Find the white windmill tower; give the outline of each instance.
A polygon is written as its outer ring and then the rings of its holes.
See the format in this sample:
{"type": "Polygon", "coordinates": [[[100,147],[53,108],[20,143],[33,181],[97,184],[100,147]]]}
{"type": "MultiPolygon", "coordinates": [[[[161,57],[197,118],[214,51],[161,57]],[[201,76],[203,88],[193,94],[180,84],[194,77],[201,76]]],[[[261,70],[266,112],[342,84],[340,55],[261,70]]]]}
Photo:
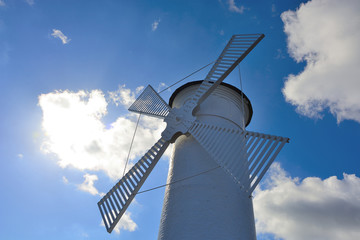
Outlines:
{"type": "Polygon", "coordinates": [[[182,240],[187,239],[256,239],[254,218],[251,194],[270,166],[282,148],[289,139],[245,130],[245,126],[249,124],[252,114],[252,108],[249,99],[238,89],[222,82],[259,42],[264,38],[263,34],[232,35],[232,37],[204,80],[186,84],[175,91],[170,100],[170,106],[149,85],[128,110],[136,112],[163,118],[167,125],[160,138],[154,145],[97,204],[99,208],[107,230],[111,232],[170,143],[175,144],[168,175],[168,183],[175,183],[167,186],[165,193],[163,209],[158,239],[182,240]]]}

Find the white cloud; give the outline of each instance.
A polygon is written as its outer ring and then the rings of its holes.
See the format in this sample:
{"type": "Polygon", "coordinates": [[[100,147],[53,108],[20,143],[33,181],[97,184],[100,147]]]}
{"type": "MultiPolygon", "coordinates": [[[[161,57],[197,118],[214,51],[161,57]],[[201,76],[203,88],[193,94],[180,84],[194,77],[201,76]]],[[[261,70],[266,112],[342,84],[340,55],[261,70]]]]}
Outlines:
{"type": "Polygon", "coordinates": [[[121,229],[126,230],[132,232],[136,230],[137,229],[137,225],[131,218],[131,213],[127,211],[127,212],[124,213],[116,227],[115,226],[114,231],[118,234],[119,234],[121,229]]]}
{"type": "Polygon", "coordinates": [[[145,86],[140,86],[136,88],[135,93],[137,94],[143,91],[144,87],[145,86]]]}
{"type": "Polygon", "coordinates": [[[63,183],[68,184],[69,183],[68,179],[64,176],[62,177],[63,183]]]}
{"type": "Polygon", "coordinates": [[[230,11],[242,14],[244,12],[245,8],[244,6],[239,6],[241,7],[236,6],[235,1],[236,0],[228,0],[229,8],[230,11]]]}
{"type": "Polygon", "coordinates": [[[157,19],[159,20],[155,20],[152,24],[152,31],[156,31],[161,20],[162,19],[157,19]]]}
{"type": "Polygon", "coordinates": [[[157,92],[164,91],[166,88],[167,91],[171,91],[171,88],[167,88],[170,87],[166,84],[162,82],[160,83],[159,84],[157,90],[157,92]]]}
{"type": "MultiPolygon", "coordinates": [[[[126,211],[122,216],[121,218],[115,227],[114,230],[115,233],[120,234],[120,230],[122,229],[125,230],[132,232],[136,230],[137,229],[137,225],[131,218],[131,213],[128,211],[126,211]]],[[[103,220],[100,225],[103,226],[105,226],[103,220]]]]}
{"type": "Polygon", "coordinates": [[[23,159],[24,155],[23,157],[23,154],[20,153],[16,156],[20,159],[23,159]]]}
{"type": "Polygon", "coordinates": [[[143,86],[138,87],[134,94],[130,89],[125,88],[125,84],[119,86],[118,90],[114,91],[110,91],[108,92],[110,100],[117,106],[119,106],[119,104],[124,106],[127,108],[136,100],[135,95],[143,89],[143,86]],[[140,89],[139,91],[137,90],[140,89]]]}
{"type": "Polygon", "coordinates": [[[35,1],[34,3],[34,0],[25,0],[30,6],[34,5],[35,1]]]}
{"type": "Polygon", "coordinates": [[[0,6],[6,6],[5,2],[2,0],[0,0],[0,6]]]}
{"type": "Polygon", "coordinates": [[[278,15],[276,6],[277,5],[273,4],[271,6],[272,17],[276,17],[278,15]]]}
{"type": "MultiPolygon", "coordinates": [[[[122,175],[131,140],[135,127],[138,115],[131,113],[119,117],[107,127],[103,122],[103,118],[107,113],[107,102],[104,95],[100,90],[73,92],[66,90],[64,91],[57,91],[39,96],[39,104],[43,112],[42,127],[46,136],[43,142],[42,148],[44,152],[51,154],[55,154],[58,160],[58,164],[64,168],[70,166],[80,170],[103,171],[111,178],[115,180],[123,176],[122,175]]],[[[136,161],[161,137],[161,133],[165,126],[162,120],[145,116],[142,115],[137,131],[130,158],[130,163],[127,168],[132,166],[134,160],[136,161]]],[[[131,101],[135,99],[134,92],[121,86],[118,91],[119,98],[116,98],[121,107],[127,108],[131,101]]]]}
{"type": "Polygon", "coordinates": [[[277,51],[275,52],[277,52],[275,56],[275,59],[285,59],[285,56],[282,50],[281,49],[277,49],[277,51]]]}
{"type": "Polygon", "coordinates": [[[55,29],[53,29],[53,33],[50,35],[53,36],[54,38],[58,38],[63,42],[61,43],[65,44],[69,43],[71,39],[70,39],[62,33],[62,31],[55,29]]]}
{"type": "Polygon", "coordinates": [[[272,4],[271,9],[272,13],[275,13],[276,11],[276,5],[274,4],[272,4]]]}
{"type": "MultiPolygon", "coordinates": [[[[63,91],[57,91],[46,94],[39,95],[39,105],[43,111],[42,122],[42,126],[45,136],[42,146],[42,150],[46,153],[55,155],[58,161],[58,165],[63,168],[70,167],[84,171],[88,170],[105,172],[111,179],[116,180],[122,176],[132,136],[134,132],[138,115],[130,113],[119,117],[107,127],[103,122],[103,118],[107,113],[108,102],[115,102],[118,107],[127,108],[135,99],[135,95],[141,91],[144,87],[138,87],[134,92],[122,85],[118,90],[109,93],[109,97],[107,102],[105,96],[101,90],[72,92],[67,90],[63,91]]],[[[165,125],[160,119],[142,116],[140,121],[127,168],[129,169],[160,137],[165,125]]],[[[84,174],[85,182],[76,186],[80,189],[94,195],[104,195],[95,188],[94,182],[98,180],[97,174],[84,174]]],[[[120,221],[113,231],[119,233],[121,229],[130,231],[134,231],[137,227],[136,223],[130,218],[130,212],[127,211],[122,217],[120,221]]],[[[169,157],[171,149],[170,147],[164,154],[169,157]]],[[[66,184],[70,181],[64,176],[62,181],[66,184]]]]}
{"type": "Polygon", "coordinates": [[[332,240],[338,239],[347,240],[360,239],[360,179],[354,175],[344,174],[344,179],[339,179],[335,176],[322,180],[320,178],[312,177],[306,178],[302,181],[296,178],[292,178],[276,163],[270,168],[269,177],[262,186],[266,186],[266,189],[258,189],[254,194],[254,208],[256,219],[257,232],[260,234],[272,234],[276,237],[286,240],[301,240],[305,239],[332,240]]]}
{"type": "Polygon", "coordinates": [[[282,13],[281,17],[284,23],[284,30],[288,37],[288,50],[291,56],[298,62],[305,61],[306,65],[303,71],[297,75],[291,74],[287,77],[283,91],[286,100],[297,107],[297,111],[303,115],[315,118],[321,118],[324,110],[328,108],[333,115],[336,116],[338,123],[345,119],[354,120],[360,123],[360,83],[359,79],[360,73],[360,44],[360,17],[359,13],[360,9],[360,1],[356,0],[348,0],[344,1],[330,0],[325,1],[319,0],[313,0],[301,5],[296,11],[287,11],[282,13]]]}
{"type": "MultiPolygon", "coordinates": [[[[94,182],[98,180],[98,179],[97,175],[95,175],[85,174],[84,177],[85,179],[83,183],[79,185],[78,186],[79,189],[83,191],[87,192],[93,195],[100,195],[98,191],[94,186],[94,182]]],[[[66,177],[65,179],[67,180],[66,177]]]]}

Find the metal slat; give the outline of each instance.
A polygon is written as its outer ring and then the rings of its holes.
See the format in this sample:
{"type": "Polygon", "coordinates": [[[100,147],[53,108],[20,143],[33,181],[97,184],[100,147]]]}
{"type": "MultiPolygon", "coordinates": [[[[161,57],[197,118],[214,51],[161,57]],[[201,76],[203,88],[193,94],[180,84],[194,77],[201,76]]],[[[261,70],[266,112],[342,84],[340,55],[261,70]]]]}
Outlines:
{"type": "Polygon", "coordinates": [[[126,201],[128,200],[130,196],[128,191],[126,187],[125,188],[123,181],[122,184],[119,184],[118,187],[119,192],[121,193],[125,201],[126,201]]]}
{"type": "Polygon", "coordinates": [[[216,139],[220,139],[219,138],[221,135],[221,128],[217,127],[217,126],[215,127],[211,126],[215,129],[211,129],[214,131],[210,131],[209,136],[209,141],[205,142],[204,141],[204,146],[209,148],[210,150],[211,148],[214,153],[215,156],[216,154],[215,150],[214,152],[216,145],[216,139]]]}
{"type": "Polygon", "coordinates": [[[130,197],[132,193],[134,188],[130,185],[132,184],[129,184],[129,178],[128,178],[126,179],[125,179],[124,183],[125,183],[124,187],[126,188],[127,187],[127,189],[129,192],[129,197],[130,197]],[[125,186],[126,184],[126,187],[125,186]]]}
{"type": "Polygon", "coordinates": [[[127,195],[120,186],[118,186],[118,190],[123,198],[124,202],[126,202],[128,198],[127,195]]]}
{"type": "Polygon", "coordinates": [[[265,169],[268,165],[268,159],[276,148],[275,142],[284,138],[253,132],[248,132],[241,129],[236,129],[222,128],[218,126],[202,123],[198,121],[189,129],[189,132],[223,169],[239,184],[244,187],[244,190],[248,192],[250,188],[250,183],[257,177],[263,175],[264,164],[266,164],[265,169]],[[250,176],[251,171],[252,172],[256,173],[250,176]]]}
{"type": "Polygon", "coordinates": [[[222,155],[224,151],[224,149],[222,145],[228,146],[228,142],[232,142],[231,141],[229,137],[229,134],[231,130],[226,128],[222,128],[221,127],[220,136],[215,138],[215,139],[217,142],[216,146],[212,149],[212,151],[214,155],[214,157],[218,157],[218,155],[222,155]],[[220,144],[221,143],[223,144],[220,144]]]}
{"type": "Polygon", "coordinates": [[[247,170],[246,165],[247,160],[244,156],[243,152],[248,150],[246,144],[243,148],[241,155],[239,155],[239,159],[244,159],[241,161],[237,161],[237,163],[232,167],[232,171],[233,171],[235,176],[237,176],[238,181],[241,182],[248,182],[247,179],[245,179],[241,177],[246,170],[247,170]]]}
{"type": "Polygon", "coordinates": [[[249,156],[250,157],[247,163],[247,167],[248,169],[246,177],[249,178],[251,172],[252,172],[251,168],[254,164],[256,160],[259,153],[266,141],[266,139],[260,138],[260,140],[257,146],[255,146],[254,152],[251,152],[249,156]],[[251,158],[250,156],[251,154],[251,158]]]}
{"type": "Polygon", "coordinates": [[[235,149],[236,149],[239,143],[238,140],[242,133],[236,130],[232,129],[229,133],[227,138],[229,143],[225,145],[226,146],[222,148],[222,152],[220,156],[217,156],[222,158],[224,163],[224,168],[225,166],[228,170],[229,169],[229,165],[225,164],[226,159],[231,161],[233,156],[234,150],[235,149]],[[240,136],[237,135],[237,133],[240,133],[240,136]]]}
{"type": "MultiPolygon", "coordinates": [[[[247,161],[245,163],[245,169],[248,169],[252,162],[254,158],[251,158],[249,159],[250,156],[252,156],[254,150],[258,148],[259,144],[262,140],[263,139],[258,136],[252,135],[256,138],[255,142],[248,151],[245,156],[245,158],[247,161]]],[[[245,171],[241,174],[240,179],[248,179],[249,177],[249,170],[245,171]]]]}
{"type": "Polygon", "coordinates": [[[190,131],[195,138],[195,135],[197,135],[197,133],[200,128],[200,124],[196,122],[191,126],[190,130],[189,128],[189,133],[190,131]]]}
{"type": "Polygon", "coordinates": [[[128,184],[126,180],[128,179],[124,178],[126,179],[123,178],[122,184],[120,186],[124,191],[124,192],[128,199],[131,195],[131,189],[128,185],[127,187],[128,184]]]}
{"type": "Polygon", "coordinates": [[[108,229],[110,228],[110,226],[108,222],[106,218],[105,220],[105,216],[104,213],[102,209],[102,206],[99,201],[98,206],[98,207],[100,211],[104,224],[107,230],[108,229]]]}
{"type": "Polygon", "coordinates": [[[213,139],[211,149],[211,153],[212,151],[213,156],[219,159],[221,159],[218,157],[222,155],[222,150],[220,142],[225,141],[229,139],[229,132],[226,131],[228,130],[223,128],[219,127],[216,133],[217,134],[213,139]]]}
{"type": "Polygon", "coordinates": [[[267,152],[265,156],[263,158],[261,162],[261,164],[259,164],[257,168],[254,172],[254,174],[258,176],[258,174],[263,167],[266,162],[267,162],[270,155],[271,155],[278,145],[280,141],[280,139],[273,139],[271,147],[267,152]]]}
{"type": "Polygon", "coordinates": [[[210,137],[216,132],[216,128],[215,126],[213,130],[213,126],[207,126],[206,128],[205,137],[203,141],[204,146],[205,146],[211,149],[211,145],[214,139],[214,138],[210,137]]]}
{"type": "MultiPolygon", "coordinates": [[[[243,145],[244,139],[238,144],[237,144],[235,149],[233,150],[228,150],[230,151],[230,155],[229,157],[225,157],[225,159],[228,159],[226,166],[232,174],[235,179],[238,182],[243,182],[241,181],[240,181],[240,177],[234,170],[234,166],[240,162],[242,162],[246,160],[240,156],[242,155],[239,154],[244,146],[240,146],[243,145]]],[[[239,136],[242,137],[242,135],[239,136]]]]}
{"type": "Polygon", "coordinates": [[[152,151],[156,154],[158,153],[159,149],[158,150],[156,146],[154,146],[149,150],[152,151]]]}
{"type": "Polygon", "coordinates": [[[148,152],[146,153],[145,154],[141,160],[142,163],[146,166],[147,166],[147,169],[151,164],[151,160],[149,159],[148,152]]]}
{"type": "Polygon", "coordinates": [[[241,158],[237,159],[235,154],[234,156],[234,151],[236,151],[232,149],[236,149],[238,147],[239,143],[235,142],[237,141],[237,136],[233,136],[234,138],[234,144],[231,145],[233,146],[229,148],[228,152],[224,151],[227,155],[226,157],[224,156],[222,156],[224,167],[225,168],[232,173],[233,176],[236,180],[236,175],[234,175],[234,173],[231,168],[231,165],[238,160],[241,158]]]}
{"type": "Polygon", "coordinates": [[[150,165],[153,159],[154,155],[153,156],[149,150],[145,155],[146,155],[146,159],[149,163],[150,165]]]}
{"type": "Polygon", "coordinates": [[[189,101],[185,104],[184,108],[189,110],[187,111],[192,111],[196,106],[201,104],[215,89],[233,70],[248,54],[261,40],[265,36],[263,34],[259,34],[255,35],[251,35],[253,39],[247,48],[242,53],[237,55],[236,57],[226,56],[229,47],[232,47],[232,43],[236,40],[241,39],[243,36],[246,41],[249,36],[243,35],[233,36],[227,44],[217,60],[213,66],[210,70],[202,84],[199,87],[204,84],[205,81],[213,81],[212,86],[206,91],[202,93],[200,97],[194,97],[193,100],[195,101],[189,101]],[[217,66],[221,63],[225,63],[229,61],[231,65],[224,72],[221,76],[216,77],[217,75],[213,76],[215,70],[217,70],[217,66]]]}
{"type": "Polygon", "coordinates": [[[131,106],[130,105],[129,111],[131,111],[148,115],[162,118],[166,116],[169,112],[170,107],[167,104],[156,92],[149,84],[131,106]]]}
{"type": "MultiPolygon", "coordinates": [[[[116,208],[114,202],[116,203],[116,198],[115,200],[114,195],[110,194],[108,198],[111,206],[113,210],[114,210],[116,214],[120,211],[120,208],[116,208]]],[[[118,204],[117,205],[118,207],[118,204]]]]}
{"type": "Polygon", "coordinates": [[[151,163],[146,163],[143,156],[129,171],[98,203],[99,209],[108,232],[111,232],[124,213],[127,208],[144,182],[168,146],[170,144],[161,138],[152,149],[156,154],[157,154],[151,163]],[[158,146],[162,146],[159,149],[158,146]],[[147,167],[146,164],[150,164],[147,167]],[[155,151],[153,149],[158,149],[155,151]],[[144,170],[141,169],[142,166],[144,170]]]}
{"type": "Polygon", "coordinates": [[[245,49],[246,51],[247,47],[243,47],[243,45],[242,44],[238,44],[233,42],[232,45],[227,49],[245,49]]]}
{"type": "Polygon", "coordinates": [[[266,172],[274,160],[285,144],[288,140],[289,139],[282,141],[282,142],[275,152],[272,156],[270,160],[268,162],[266,166],[263,170],[259,176],[256,180],[254,184],[250,187],[249,193],[251,194],[254,190],[263,177],[266,172]]]}
{"type": "Polygon", "coordinates": [[[134,165],[136,169],[140,172],[139,174],[140,176],[140,180],[141,178],[145,173],[145,171],[141,168],[140,163],[137,163],[134,165]]]}
{"type": "MultiPolygon", "coordinates": [[[[221,152],[222,148],[220,148],[219,144],[221,140],[225,141],[228,140],[229,139],[227,129],[224,131],[223,129],[225,128],[219,128],[219,137],[215,137],[213,140],[213,146],[210,148],[208,148],[208,151],[212,154],[215,159],[221,159],[217,156],[221,155],[221,152]]],[[[225,142],[223,143],[226,144],[225,142]]]]}
{"type": "Polygon", "coordinates": [[[115,194],[118,200],[118,204],[119,202],[121,204],[121,208],[119,205],[119,210],[121,210],[121,209],[124,205],[123,199],[122,199],[116,189],[113,189],[113,191],[115,194]]]}
{"type": "MultiPolygon", "coordinates": [[[[132,177],[133,179],[132,175],[128,174],[130,175],[127,177],[129,183],[132,185],[132,186],[134,190],[137,185],[133,180],[132,177]]],[[[130,174],[130,171],[129,172],[130,174]]]]}
{"type": "Polygon", "coordinates": [[[252,182],[255,177],[258,173],[267,159],[266,156],[267,155],[273,151],[275,146],[273,144],[273,146],[269,151],[269,147],[275,142],[273,140],[269,139],[268,138],[268,143],[264,148],[261,155],[258,158],[255,164],[253,165],[252,170],[249,171],[251,174],[250,182],[252,182]],[[264,158],[263,156],[267,150],[267,153],[264,158]]]}
{"type": "MultiPolygon", "coordinates": [[[[247,135],[243,131],[239,137],[240,138],[241,138],[239,143],[237,144],[239,145],[235,150],[230,153],[231,155],[227,158],[234,160],[230,163],[229,168],[234,169],[234,167],[241,161],[235,161],[236,158],[241,159],[241,154],[246,146],[246,140],[245,135],[247,135]]],[[[236,176],[239,176],[235,174],[233,174],[236,176]]]]}
{"type": "Polygon", "coordinates": [[[206,125],[203,125],[201,131],[199,132],[199,136],[201,140],[203,143],[207,141],[209,138],[208,133],[210,126],[206,125]]]}
{"type": "Polygon", "coordinates": [[[203,124],[198,124],[198,127],[195,133],[196,136],[199,137],[200,137],[200,134],[203,129],[202,130],[203,124]]]}
{"type": "Polygon", "coordinates": [[[148,156],[148,160],[152,161],[152,159],[157,155],[151,150],[150,150],[145,154],[148,156]]]}
{"type": "Polygon", "coordinates": [[[229,156],[227,157],[232,159],[239,155],[242,151],[246,143],[246,132],[242,131],[238,131],[240,132],[236,132],[234,136],[235,139],[234,140],[236,143],[235,148],[234,150],[229,152],[229,156]]]}
{"type": "Polygon", "coordinates": [[[144,168],[143,169],[145,172],[147,170],[149,166],[147,162],[145,162],[144,157],[139,161],[140,166],[144,168]]]}
{"type": "Polygon", "coordinates": [[[235,147],[237,143],[235,139],[236,137],[236,130],[232,129],[231,129],[228,136],[228,141],[229,143],[224,146],[222,150],[222,158],[224,159],[228,158],[229,155],[232,149],[234,149],[234,145],[235,147]]]}
{"type": "Polygon", "coordinates": [[[136,168],[132,168],[131,171],[133,172],[134,180],[136,181],[137,185],[141,179],[142,176],[134,169],[136,168]]]}
{"type": "Polygon", "coordinates": [[[206,125],[202,125],[201,127],[200,125],[199,133],[198,131],[197,135],[201,142],[204,136],[204,134],[203,134],[205,131],[204,127],[202,127],[206,125]]]}
{"type": "Polygon", "coordinates": [[[266,145],[263,147],[259,155],[257,155],[255,160],[251,166],[251,169],[250,167],[249,172],[250,174],[253,173],[254,169],[257,167],[261,160],[264,155],[270,146],[272,142],[270,139],[266,139],[267,141],[266,145]]]}
{"type": "Polygon", "coordinates": [[[108,215],[109,216],[111,217],[111,222],[114,222],[115,220],[115,216],[112,210],[109,205],[108,201],[106,201],[110,198],[106,198],[104,202],[105,202],[105,206],[107,207],[109,212],[108,215]]]}
{"type": "Polygon", "coordinates": [[[266,141],[266,139],[261,138],[259,143],[260,144],[256,146],[255,152],[251,153],[251,157],[249,156],[250,157],[249,162],[249,167],[251,166],[254,160],[259,153],[259,152],[262,148],[266,141]]]}
{"type": "Polygon", "coordinates": [[[246,156],[248,151],[249,151],[249,148],[255,139],[255,137],[249,135],[245,135],[252,139],[248,139],[248,140],[244,146],[243,149],[240,154],[242,155],[239,157],[243,157],[244,159],[244,161],[238,161],[233,167],[234,171],[236,176],[239,176],[239,181],[242,181],[243,178],[242,177],[244,171],[243,170],[247,169],[247,164],[248,160],[246,156]]]}
{"type": "MultiPolygon", "coordinates": [[[[222,133],[220,138],[219,136],[218,142],[223,143],[225,145],[227,145],[227,142],[230,141],[228,137],[227,137],[230,131],[229,129],[223,128],[221,129],[222,133]]],[[[213,150],[216,155],[214,156],[218,156],[221,155],[221,150],[223,150],[222,145],[223,144],[217,144],[213,149],[213,150]]]]}

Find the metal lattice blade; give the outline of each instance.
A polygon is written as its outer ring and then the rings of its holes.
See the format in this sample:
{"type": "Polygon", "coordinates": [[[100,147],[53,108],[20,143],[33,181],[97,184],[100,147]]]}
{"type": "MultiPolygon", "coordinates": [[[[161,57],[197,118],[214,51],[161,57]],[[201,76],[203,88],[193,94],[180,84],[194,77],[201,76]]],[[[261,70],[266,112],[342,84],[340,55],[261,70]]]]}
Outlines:
{"type": "Polygon", "coordinates": [[[132,105],[130,107],[128,110],[130,111],[161,118],[163,118],[168,115],[170,107],[169,106],[159,95],[149,84],[145,89],[132,105]]]}
{"type": "Polygon", "coordinates": [[[161,138],[130,170],[129,170],[129,171],[99,202],[98,203],[99,209],[106,228],[110,234],[141,187],[148,176],[170,143],[161,138]]]}
{"type": "Polygon", "coordinates": [[[246,131],[239,129],[231,129],[202,123],[197,121],[190,129],[189,131],[193,137],[197,140],[222,168],[231,175],[234,180],[241,185],[241,187],[251,194],[258,184],[284,145],[284,144],[290,140],[287,138],[259,133],[246,131]]]}
{"type": "Polygon", "coordinates": [[[193,97],[192,101],[188,101],[185,107],[186,111],[192,111],[204,101],[214,90],[234,69],[250,52],[264,37],[264,34],[241,34],[237,35],[233,35],[221,54],[209,72],[205,79],[199,87],[193,97]]]}

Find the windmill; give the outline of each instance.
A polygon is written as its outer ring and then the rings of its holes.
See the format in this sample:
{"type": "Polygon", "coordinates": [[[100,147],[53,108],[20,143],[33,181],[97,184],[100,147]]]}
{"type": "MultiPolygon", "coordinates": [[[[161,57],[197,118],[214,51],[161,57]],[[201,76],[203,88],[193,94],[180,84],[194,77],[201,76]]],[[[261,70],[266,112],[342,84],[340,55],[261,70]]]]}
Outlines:
{"type": "Polygon", "coordinates": [[[168,185],[166,189],[158,239],[256,239],[254,218],[251,195],[254,190],[284,145],[288,142],[288,138],[253,132],[244,130],[251,120],[252,108],[249,100],[239,89],[222,82],[234,69],[265,36],[261,34],[240,34],[232,37],[203,81],[190,82],[176,90],[172,96],[168,105],[150,85],[146,88],[130,107],[130,111],[164,119],[167,125],[160,138],[146,153],[98,203],[99,210],[107,230],[110,234],[164,152],[171,143],[175,144],[173,155],[171,159],[168,177],[168,182],[175,182],[202,171],[202,175],[176,184],[168,185]]]}

